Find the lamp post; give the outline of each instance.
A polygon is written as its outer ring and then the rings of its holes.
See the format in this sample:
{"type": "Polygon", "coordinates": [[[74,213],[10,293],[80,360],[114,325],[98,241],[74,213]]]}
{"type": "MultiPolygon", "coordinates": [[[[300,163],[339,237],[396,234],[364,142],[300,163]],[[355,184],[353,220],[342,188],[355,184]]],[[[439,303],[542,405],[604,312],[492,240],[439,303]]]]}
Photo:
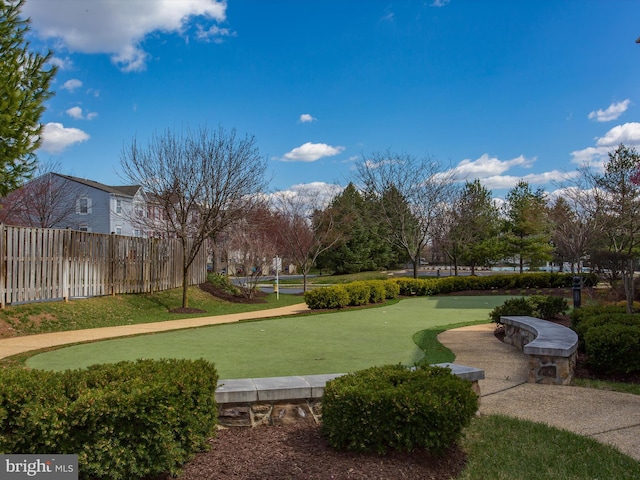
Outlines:
{"type": "Polygon", "coordinates": [[[572,288],[573,292],[573,305],[574,309],[576,308],[580,308],[581,304],[581,299],[582,279],[580,276],[573,276],[573,284],[572,288]]]}

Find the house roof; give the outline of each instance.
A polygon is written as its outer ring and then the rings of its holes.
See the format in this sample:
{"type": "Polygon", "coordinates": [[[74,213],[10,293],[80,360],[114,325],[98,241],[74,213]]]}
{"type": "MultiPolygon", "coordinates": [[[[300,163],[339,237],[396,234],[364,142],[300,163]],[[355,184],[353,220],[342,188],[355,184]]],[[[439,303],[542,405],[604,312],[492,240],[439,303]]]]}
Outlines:
{"type": "Polygon", "coordinates": [[[53,174],[62,178],[82,184],[105,192],[133,197],[142,187],[138,185],[110,186],[106,185],[95,181],[72,176],[55,173],[53,174]]]}

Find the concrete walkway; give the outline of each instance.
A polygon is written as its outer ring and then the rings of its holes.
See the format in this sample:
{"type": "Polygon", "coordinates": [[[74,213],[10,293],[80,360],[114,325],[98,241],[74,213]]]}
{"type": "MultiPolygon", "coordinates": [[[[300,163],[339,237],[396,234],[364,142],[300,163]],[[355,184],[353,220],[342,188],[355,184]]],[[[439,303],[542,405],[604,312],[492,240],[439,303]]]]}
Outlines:
{"type": "Polygon", "coordinates": [[[150,323],[100,328],[42,334],[0,339],[0,359],[26,352],[69,344],[151,333],[190,328],[248,320],[268,318],[308,312],[308,306],[303,303],[284,307],[234,314],[193,318],[150,323]]]}
{"type": "Polygon", "coordinates": [[[579,387],[542,385],[526,383],[527,373],[526,356],[517,348],[500,342],[494,335],[495,324],[486,324],[445,331],[438,336],[438,340],[456,354],[455,363],[485,370],[485,379],[479,381],[481,391],[480,414],[500,414],[543,423],[580,434],[614,446],[631,457],[640,460],[640,396],[579,387]]]}

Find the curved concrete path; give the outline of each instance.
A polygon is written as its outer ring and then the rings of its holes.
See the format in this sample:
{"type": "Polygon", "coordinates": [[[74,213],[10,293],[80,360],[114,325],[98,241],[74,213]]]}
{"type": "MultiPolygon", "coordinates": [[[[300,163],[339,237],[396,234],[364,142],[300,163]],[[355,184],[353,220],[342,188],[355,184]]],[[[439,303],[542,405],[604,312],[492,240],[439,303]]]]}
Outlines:
{"type": "Polygon", "coordinates": [[[631,457],[640,460],[640,395],[636,395],[570,386],[539,385],[526,383],[527,375],[527,357],[518,349],[499,341],[494,335],[495,324],[484,324],[445,331],[438,336],[438,340],[454,352],[457,364],[484,369],[485,379],[479,381],[481,391],[480,414],[500,414],[543,423],[580,434],[614,446],[631,457]]]}
{"type": "Polygon", "coordinates": [[[307,305],[303,303],[289,306],[256,311],[233,314],[172,320],[159,322],[99,328],[14,337],[0,340],[0,359],[26,352],[36,350],[69,344],[150,333],[228,323],[244,320],[251,320],[275,317],[301,313],[308,311],[307,305]]]}

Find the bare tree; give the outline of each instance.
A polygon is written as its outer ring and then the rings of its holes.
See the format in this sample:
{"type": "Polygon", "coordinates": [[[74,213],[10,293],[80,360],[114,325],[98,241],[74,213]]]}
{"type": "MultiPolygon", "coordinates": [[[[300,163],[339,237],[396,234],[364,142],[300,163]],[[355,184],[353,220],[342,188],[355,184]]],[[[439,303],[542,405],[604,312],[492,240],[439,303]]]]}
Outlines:
{"type": "Polygon", "coordinates": [[[188,130],[178,133],[167,130],[162,134],[154,134],[146,147],[139,145],[136,139],[121,153],[121,164],[124,174],[132,183],[140,185],[162,212],[167,231],[179,239],[183,247],[183,284],[182,307],[188,308],[188,275],[192,262],[207,239],[214,238],[228,226],[240,219],[256,200],[266,186],[265,178],[266,160],[260,156],[253,136],[238,137],[236,130],[227,131],[220,127],[214,131],[202,126],[197,131],[188,130]]]}
{"type": "Polygon", "coordinates": [[[60,164],[56,162],[46,162],[38,165],[35,172],[36,178],[26,183],[18,189],[11,192],[1,200],[0,217],[1,222],[19,226],[47,228],[58,227],[75,227],[73,218],[76,211],[76,199],[80,191],[79,185],[74,182],[66,181],[64,177],[60,175],[60,164]]]}
{"type": "Polygon", "coordinates": [[[276,219],[277,231],[280,237],[280,242],[286,250],[284,254],[293,260],[301,270],[303,275],[303,290],[307,291],[307,275],[321,253],[335,245],[340,239],[332,213],[327,207],[329,199],[312,187],[306,186],[298,189],[294,192],[277,192],[272,199],[273,207],[277,217],[276,219]]]}
{"type": "Polygon", "coordinates": [[[387,151],[383,153],[375,153],[369,157],[363,156],[356,164],[356,182],[376,207],[371,216],[386,226],[386,240],[394,246],[404,251],[413,264],[413,277],[417,278],[419,262],[424,248],[433,241],[436,223],[446,210],[446,206],[453,198],[456,188],[451,173],[443,171],[439,162],[432,158],[418,159],[408,154],[398,154],[387,151]]]}
{"type": "Polygon", "coordinates": [[[271,230],[271,213],[266,206],[261,206],[246,214],[245,218],[237,222],[228,229],[228,241],[232,249],[229,255],[234,268],[230,272],[237,279],[241,290],[247,298],[252,298],[256,291],[259,283],[264,277],[270,273],[272,262],[277,253],[277,246],[271,230]]]}

